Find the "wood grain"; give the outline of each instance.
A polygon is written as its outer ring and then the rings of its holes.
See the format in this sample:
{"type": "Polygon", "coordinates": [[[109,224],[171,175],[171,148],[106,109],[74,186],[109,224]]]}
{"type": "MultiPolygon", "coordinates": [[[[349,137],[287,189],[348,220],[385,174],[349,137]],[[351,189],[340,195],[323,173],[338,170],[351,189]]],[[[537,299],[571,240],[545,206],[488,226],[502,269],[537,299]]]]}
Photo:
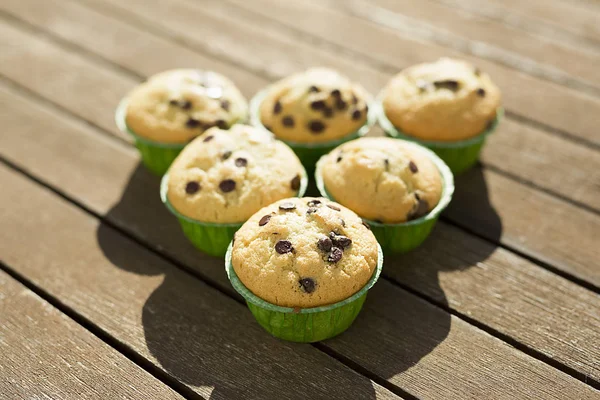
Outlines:
{"type": "MultiPolygon", "coordinates": [[[[356,63],[365,58],[392,73],[413,64],[434,60],[443,56],[459,57],[470,61],[490,74],[502,89],[506,108],[513,113],[565,132],[596,145],[600,144],[600,134],[589,116],[597,112],[600,106],[600,99],[514,70],[491,62],[459,53],[437,45],[413,39],[408,35],[382,27],[377,24],[355,17],[342,14],[329,8],[317,1],[285,2],[270,0],[253,0],[252,14],[260,13],[312,36],[316,36],[357,53],[361,57],[353,56],[356,63]]],[[[161,13],[165,19],[165,24],[170,24],[171,28],[185,35],[179,28],[193,34],[195,27],[173,23],[175,18],[169,13],[161,13]]],[[[154,19],[158,16],[149,8],[142,9],[134,5],[142,0],[136,0],[123,5],[141,15],[154,19]]],[[[274,23],[257,18],[253,23],[235,24],[238,30],[260,23],[262,34],[266,34],[266,28],[274,23]]],[[[225,5],[216,3],[211,7],[217,9],[213,14],[213,20],[220,24],[225,24],[226,11],[219,11],[225,5]]],[[[188,15],[208,12],[208,6],[194,7],[190,4],[186,4],[185,11],[188,15]]],[[[287,30],[270,28],[273,32],[270,36],[280,40],[287,30]]],[[[246,13],[236,13],[229,11],[228,15],[249,18],[246,13]]],[[[214,34],[227,35],[230,29],[220,29],[214,34]]],[[[241,6],[248,4],[240,0],[230,0],[241,6]]],[[[171,13],[179,15],[176,7],[172,7],[171,13]]],[[[86,0],[96,2],[117,0],[86,0]]]]}
{"type": "Polygon", "coordinates": [[[443,46],[495,62],[560,83],[574,84],[578,87],[591,86],[598,90],[600,86],[600,77],[596,66],[600,59],[600,52],[587,50],[574,44],[564,44],[552,38],[540,37],[486,18],[456,10],[454,6],[440,4],[434,0],[417,1],[413,0],[354,0],[350,2],[335,0],[327,0],[328,4],[335,8],[394,29],[401,24],[401,30],[413,32],[413,36],[432,41],[443,46]]]}
{"type": "MultiPolygon", "coordinates": [[[[598,217],[561,201],[552,201],[550,197],[487,171],[490,182],[486,183],[480,180],[469,186],[469,179],[463,178],[457,194],[476,207],[462,220],[457,212],[448,214],[456,221],[464,223],[493,240],[500,239],[529,255],[539,257],[574,276],[598,286],[600,280],[594,266],[597,259],[596,246],[591,245],[597,236],[598,217]],[[531,222],[530,201],[515,194],[528,193],[537,204],[551,205],[547,218],[565,225],[567,229],[554,231],[538,230],[531,222]],[[548,257],[541,253],[558,240],[566,244],[581,231],[589,232],[582,239],[586,246],[573,251],[572,247],[553,249],[548,257]],[[489,212],[487,193],[490,185],[499,186],[494,202],[495,212],[489,212]],[[498,224],[498,215],[509,222],[500,232],[492,228],[498,224]],[[474,204],[472,198],[479,198],[474,204]]],[[[0,42],[8,49],[0,54],[0,70],[14,80],[99,126],[114,132],[113,113],[121,92],[126,92],[125,86],[134,86],[135,80],[131,78],[128,85],[126,75],[100,68],[91,61],[32,36],[8,25],[0,26],[0,42]],[[102,87],[105,92],[110,92],[110,98],[88,95],[94,84],[102,87]],[[55,91],[59,83],[70,91],[55,91]],[[29,49],[43,49],[32,53],[29,49]],[[80,97],[86,98],[85,102],[79,101],[80,97]],[[49,54],[44,58],[38,54],[49,54]],[[97,69],[101,72],[89,74],[97,69]],[[45,81],[53,81],[49,86],[45,81]]],[[[598,158],[593,150],[555,138],[548,139],[545,133],[522,127],[513,134],[502,127],[486,151],[486,157],[497,144],[506,146],[486,159],[496,160],[492,165],[501,168],[508,166],[510,174],[521,176],[539,186],[552,191],[561,191],[561,195],[578,199],[589,199],[589,206],[597,207],[599,187],[596,183],[600,169],[588,168],[598,164],[598,158]],[[568,162],[569,168],[555,168],[568,162]],[[512,162],[516,158],[522,162],[512,162]]],[[[86,26],[111,27],[110,20],[86,18],[86,26]]],[[[80,29],[73,29],[76,37],[90,38],[101,35],[80,29]]],[[[65,21],[60,19],[48,25],[72,27],[65,21]]],[[[372,79],[383,79],[371,70],[372,79]]],[[[359,76],[360,71],[348,70],[359,76]]],[[[13,4],[28,4],[26,0],[13,4]]],[[[92,49],[94,43],[86,43],[92,49]]],[[[122,29],[120,24],[114,30],[122,29]]],[[[512,123],[507,121],[508,129],[512,123]]]]}
{"type": "MultiPolygon", "coordinates": [[[[0,231],[0,251],[8,266],[113,337],[202,396],[216,399],[233,398],[261,399],[266,397],[306,399],[308,389],[314,398],[347,398],[351,397],[397,399],[393,394],[311,346],[284,343],[266,334],[255,321],[246,307],[180,270],[47,190],[2,166],[0,170],[0,182],[11,191],[1,199],[0,219],[3,225],[11,228],[0,231]]],[[[223,261],[214,259],[207,267],[224,274],[223,261]]],[[[569,389],[586,394],[578,384],[569,389]]]]}
{"type": "MultiPolygon", "coordinates": [[[[387,260],[385,274],[421,293],[440,305],[449,307],[571,368],[583,377],[600,378],[600,367],[594,362],[600,355],[595,345],[598,335],[600,297],[527,261],[441,222],[431,239],[420,249],[410,256],[387,260]],[[406,268],[415,265],[419,268],[406,268]]],[[[92,129],[72,119],[58,116],[14,91],[0,87],[0,124],[13,127],[13,134],[0,142],[0,154],[99,214],[105,215],[108,220],[153,247],[180,261],[228,289],[228,284],[222,270],[208,267],[215,260],[199,253],[187,243],[174,219],[167,213],[156,195],[159,181],[137,166],[139,158],[133,149],[94,133],[92,129]],[[139,198],[149,199],[141,204],[139,198]]]]}
{"type": "Polygon", "coordinates": [[[436,0],[445,4],[453,4],[466,10],[509,24],[514,24],[524,29],[531,28],[531,25],[540,24],[547,25],[547,28],[538,30],[540,32],[547,35],[552,32],[563,30],[579,36],[583,39],[587,38],[600,42],[600,14],[598,9],[594,12],[591,8],[581,7],[575,2],[567,2],[559,0],[530,0],[525,2],[518,0],[488,0],[484,1],[474,0],[436,0]]]}
{"type": "Polygon", "coordinates": [[[0,351],[2,355],[0,363],[0,397],[7,399],[94,399],[111,398],[144,400],[149,398],[172,399],[184,399],[180,395],[139,367],[4,272],[0,270],[0,351]]]}
{"type": "MultiPolygon", "coordinates": [[[[0,247],[8,265],[71,308],[205,396],[209,393],[215,398],[263,398],[267,395],[282,398],[306,398],[307,382],[312,397],[328,396],[342,398],[389,397],[389,393],[307,345],[287,344],[269,337],[255,322],[244,307],[186,274],[57,197],[4,167],[0,167],[0,183],[13,189],[3,198],[0,216],[3,225],[13,227],[9,232],[1,232],[0,247]],[[44,243],[34,253],[21,239],[25,234],[31,243],[44,243]]],[[[517,350],[464,322],[382,280],[369,297],[365,310],[350,330],[340,337],[326,342],[327,346],[415,396],[435,399],[460,398],[477,398],[487,394],[498,399],[511,399],[525,395],[532,399],[595,398],[597,393],[589,386],[517,350]]],[[[203,269],[220,272],[223,278],[222,260],[213,259],[202,264],[203,269]]]]}

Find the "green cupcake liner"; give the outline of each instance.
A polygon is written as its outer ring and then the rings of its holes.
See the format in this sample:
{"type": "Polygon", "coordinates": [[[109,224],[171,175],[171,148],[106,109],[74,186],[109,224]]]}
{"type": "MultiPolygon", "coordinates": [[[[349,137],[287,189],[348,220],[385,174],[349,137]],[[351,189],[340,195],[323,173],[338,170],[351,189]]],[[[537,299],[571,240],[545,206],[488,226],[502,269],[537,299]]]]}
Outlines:
{"type": "Polygon", "coordinates": [[[255,318],[264,329],[275,337],[289,341],[307,343],[321,341],[340,334],[349,328],[359,313],[366,299],[368,290],[375,284],[379,277],[383,266],[383,253],[380,246],[378,246],[378,259],[377,266],[371,278],[363,288],[349,298],[333,304],[319,307],[299,309],[278,306],[263,300],[254,294],[240,281],[233,268],[231,260],[232,245],[229,245],[225,259],[225,265],[227,274],[232,285],[237,292],[242,295],[255,318]]]}
{"type": "MultiPolygon", "coordinates": [[[[422,217],[408,222],[393,224],[382,223],[364,219],[369,225],[382,248],[385,254],[390,254],[394,253],[399,254],[408,252],[416,248],[421,245],[431,232],[442,211],[447,207],[451,200],[454,192],[454,177],[449,167],[445,164],[443,160],[432,151],[416,143],[407,141],[408,144],[419,148],[427,153],[440,172],[442,178],[443,188],[441,198],[435,208],[426,215],[422,217]]],[[[316,185],[321,195],[333,201],[336,201],[332,195],[327,191],[320,172],[324,162],[324,157],[318,161],[315,175],[316,185]]]]}
{"type": "MultiPolygon", "coordinates": [[[[312,175],[316,164],[320,157],[326,154],[336,147],[343,143],[363,136],[367,134],[377,120],[377,113],[372,104],[369,104],[369,110],[367,116],[367,120],[363,126],[356,131],[339,139],[320,143],[302,143],[279,139],[288,145],[296,154],[306,169],[308,174],[312,175]]],[[[269,87],[257,93],[251,100],[249,105],[250,113],[250,123],[254,126],[269,130],[262,124],[260,117],[260,105],[268,93],[269,87]]]]}
{"type": "MultiPolygon", "coordinates": [[[[185,235],[192,244],[198,249],[207,254],[217,257],[223,257],[227,250],[228,245],[232,240],[236,231],[243,225],[243,222],[237,223],[212,223],[199,221],[188,217],[178,212],[167,199],[169,174],[165,174],[162,178],[160,188],[160,194],[161,200],[170,212],[176,216],[185,235]]],[[[302,178],[297,197],[302,197],[306,190],[308,183],[308,179],[306,173],[302,178]]]]}
{"type": "Polygon", "coordinates": [[[387,135],[391,137],[416,142],[434,151],[448,166],[455,175],[457,175],[467,170],[477,163],[482,148],[488,136],[495,131],[504,114],[504,110],[501,107],[497,109],[496,117],[490,126],[483,132],[477,136],[469,139],[455,142],[442,142],[422,140],[406,134],[401,131],[393,125],[386,116],[380,100],[375,102],[374,106],[378,115],[378,122],[387,135]]]}
{"type": "Polygon", "coordinates": [[[171,144],[152,141],[139,136],[132,131],[126,124],[126,117],[127,99],[123,99],[118,106],[115,115],[116,124],[120,131],[133,137],[141,156],[142,162],[152,173],[161,176],[165,174],[173,161],[186,145],[184,144],[171,144]]]}

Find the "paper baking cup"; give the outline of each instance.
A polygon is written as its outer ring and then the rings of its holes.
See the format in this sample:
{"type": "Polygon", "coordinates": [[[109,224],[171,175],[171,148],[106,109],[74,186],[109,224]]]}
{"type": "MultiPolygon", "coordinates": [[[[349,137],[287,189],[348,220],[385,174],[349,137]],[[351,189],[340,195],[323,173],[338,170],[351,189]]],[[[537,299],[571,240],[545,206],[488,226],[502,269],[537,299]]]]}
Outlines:
{"type": "Polygon", "coordinates": [[[240,280],[234,270],[231,259],[232,245],[229,245],[225,259],[225,265],[227,274],[232,285],[237,292],[242,295],[255,318],[264,329],[274,336],[284,340],[305,343],[321,341],[338,335],[348,329],[359,313],[366,298],[368,290],[375,284],[379,277],[383,266],[383,254],[380,246],[378,246],[378,255],[377,266],[371,278],[363,288],[350,297],[342,301],[329,305],[311,308],[295,308],[277,306],[262,299],[252,293],[240,280]]]}
{"type": "Polygon", "coordinates": [[[453,173],[457,175],[469,169],[478,161],[481,150],[488,136],[495,131],[504,114],[503,108],[497,108],[496,117],[491,125],[482,133],[472,138],[464,140],[452,142],[443,142],[422,140],[406,134],[401,131],[391,123],[385,114],[381,101],[377,100],[374,105],[378,118],[378,122],[387,135],[391,137],[416,142],[432,150],[446,163],[453,173]]]}
{"type": "MultiPolygon", "coordinates": [[[[394,253],[398,254],[408,252],[418,247],[429,235],[438,219],[441,212],[447,207],[451,200],[454,192],[454,180],[453,175],[449,168],[440,157],[437,156],[434,152],[415,143],[407,142],[407,145],[417,146],[423,151],[427,152],[430,158],[441,173],[443,188],[440,200],[434,209],[424,216],[420,218],[402,223],[390,224],[377,222],[365,219],[364,221],[368,223],[386,255],[394,253]]],[[[322,157],[317,164],[315,175],[316,184],[321,196],[325,197],[340,204],[344,205],[342,202],[336,201],[334,197],[330,195],[326,188],[322,178],[321,171],[324,161],[324,157],[322,157]]]]}
{"type": "MultiPolygon", "coordinates": [[[[356,131],[341,138],[326,142],[308,143],[303,143],[290,141],[278,138],[292,148],[310,175],[314,172],[315,166],[320,157],[329,152],[334,148],[343,143],[366,135],[377,120],[377,113],[370,102],[368,106],[367,120],[364,125],[356,131]]],[[[260,105],[268,93],[269,87],[257,93],[251,100],[249,105],[250,111],[250,123],[255,126],[266,129],[262,123],[260,117],[260,105]]]]}
{"type": "Polygon", "coordinates": [[[126,117],[127,99],[123,99],[120,103],[116,110],[115,119],[117,126],[120,131],[133,137],[141,156],[142,162],[150,171],[157,175],[161,176],[165,174],[173,161],[184,148],[186,144],[178,144],[162,143],[143,138],[134,133],[126,124],[126,117]]]}
{"type": "MultiPolygon", "coordinates": [[[[168,180],[169,175],[165,174],[161,181],[160,192],[161,200],[170,212],[176,216],[180,224],[184,234],[195,247],[207,254],[218,257],[223,257],[227,250],[228,245],[232,240],[235,233],[243,224],[245,221],[238,223],[214,223],[204,222],[187,217],[176,210],[168,200],[168,180]]],[[[298,192],[297,197],[302,197],[306,191],[308,179],[305,173],[301,180],[301,184],[298,192]]]]}

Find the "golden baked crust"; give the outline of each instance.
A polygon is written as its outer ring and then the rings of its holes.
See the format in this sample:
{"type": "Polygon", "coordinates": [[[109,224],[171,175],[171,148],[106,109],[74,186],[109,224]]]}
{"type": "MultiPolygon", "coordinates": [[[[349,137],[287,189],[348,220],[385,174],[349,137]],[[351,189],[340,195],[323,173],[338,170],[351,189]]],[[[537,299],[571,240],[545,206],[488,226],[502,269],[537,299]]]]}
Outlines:
{"type": "Polygon", "coordinates": [[[487,74],[466,62],[447,58],[443,58],[435,62],[416,65],[404,70],[394,77],[384,89],[382,103],[385,114],[392,124],[404,133],[423,140],[452,142],[467,139],[482,133],[495,118],[501,99],[500,91],[487,74]]]}
{"type": "Polygon", "coordinates": [[[322,198],[292,198],[279,201],[262,209],[250,218],[236,234],[232,254],[233,268],[244,285],[257,296],[273,304],[286,307],[310,308],[334,303],[346,299],[361,289],[370,279],[377,266],[378,254],[377,242],[373,234],[357,215],[343,206],[322,198]]]}
{"type": "Polygon", "coordinates": [[[280,139],[300,143],[308,143],[325,142],[341,138],[354,132],[367,122],[368,104],[370,96],[362,86],[352,82],[334,70],[323,68],[313,68],[301,73],[292,75],[272,85],[260,106],[260,117],[262,124],[280,139]]]}
{"type": "Polygon", "coordinates": [[[387,223],[400,223],[422,217],[435,208],[440,200],[443,187],[441,174],[426,151],[418,145],[407,141],[389,138],[378,137],[357,139],[339,146],[324,157],[319,169],[325,188],[334,199],[355,212],[361,217],[369,220],[387,223]]]}
{"type": "Polygon", "coordinates": [[[246,100],[230,80],[215,72],[190,69],[179,69],[166,71],[153,76],[147,81],[138,86],[131,92],[127,101],[126,118],[127,126],[137,135],[147,139],[163,143],[185,143],[214,126],[226,128],[247,118],[248,109],[246,100]]]}
{"type": "Polygon", "coordinates": [[[292,150],[282,142],[274,139],[272,135],[264,130],[237,124],[227,131],[216,128],[211,128],[184,148],[169,169],[168,190],[168,200],[177,211],[186,216],[203,222],[218,223],[240,223],[246,220],[259,209],[277,200],[297,195],[301,179],[305,174],[304,168],[292,150]]]}

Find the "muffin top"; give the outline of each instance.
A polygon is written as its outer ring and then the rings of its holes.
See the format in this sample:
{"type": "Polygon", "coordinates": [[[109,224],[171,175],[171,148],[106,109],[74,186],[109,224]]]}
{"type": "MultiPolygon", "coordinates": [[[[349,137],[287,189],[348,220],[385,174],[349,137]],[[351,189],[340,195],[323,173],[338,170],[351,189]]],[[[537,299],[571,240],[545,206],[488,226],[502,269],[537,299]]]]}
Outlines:
{"type": "Polygon", "coordinates": [[[447,58],[443,58],[435,62],[416,65],[404,70],[394,77],[384,89],[382,103],[385,114],[392,124],[404,133],[424,140],[439,141],[458,141],[473,137],[481,133],[494,121],[501,99],[500,91],[487,74],[466,62],[447,58]]]}
{"type": "Polygon", "coordinates": [[[163,143],[186,143],[214,125],[224,129],[247,118],[247,102],[233,83],[225,77],[215,72],[192,69],[178,69],[163,72],[153,76],[132,91],[127,101],[126,124],[135,134],[147,139],[163,143]]]}
{"type": "Polygon", "coordinates": [[[306,172],[292,150],[282,142],[275,140],[272,135],[264,130],[244,125],[235,125],[228,131],[214,127],[210,129],[186,146],[170,167],[168,182],[168,200],[178,212],[190,218],[204,222],[217,223],[240,223],[246,220],[259,209],[277,200],[297,195],[306,172]]]}
{"type": "Polygon", "coordinates": [[[317,173],[321,175],[326,190],[334,199],[352,210],[365,219],[386,223],[401,223],[422,217],[434,209],[440,200],[443,187],[441,173],[431,159],[429,153],[419,145],[406,141],[389,138],[378,137],[376,138],[362,138],[345,143],[333,150],[320,161],[317,173]]]}
{"type": "Polygon", "coordinates": [[[233,268],[243,284],[257,296],[273,304],[286,307],[308,308],[331,304],[345,299],[357,292],[368,282],[377,267],[378,255],[377,242],[372,232],[355,213],[340,205],[322,198],[288,198],[267,206],[256,213],[236,232],[232,253],[233,268]]]}
{"type": "Polygon", "coordinates": [[[334,70],[323,68],[313,68],[301,73],[292,75],[270,86],[267,94],[260,106],[260,117],[262,124],[280,139],[300,143],[306,143],[325,142],[341,138],[358,130],[367,120],[368,103],[370,96],[362,86],[352,82],[334,70]]]}

